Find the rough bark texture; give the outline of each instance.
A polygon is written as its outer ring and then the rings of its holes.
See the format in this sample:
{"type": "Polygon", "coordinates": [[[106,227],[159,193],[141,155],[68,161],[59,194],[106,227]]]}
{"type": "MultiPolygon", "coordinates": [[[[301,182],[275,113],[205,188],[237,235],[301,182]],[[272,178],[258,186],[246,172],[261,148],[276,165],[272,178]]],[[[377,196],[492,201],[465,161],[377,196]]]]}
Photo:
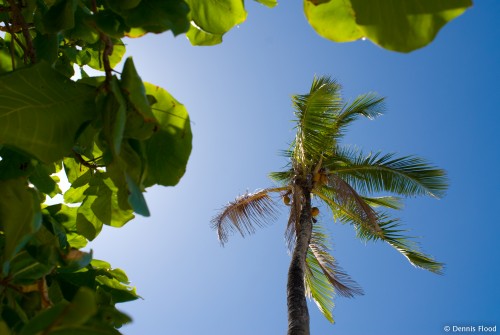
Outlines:
{"type": "Polygon", "coordinates": [[[310,335],[309,324],[309,316],[305,294],[305,285],[304,280],[307,252],[312,232],[311,202],[310,189],[304,189],[304,193],[305,202],[302,207],[299,220],[300,231],[298,232],[295,246],[293,252],[288,274],[287,293],[288,317],[288,335],[310,335]]]}

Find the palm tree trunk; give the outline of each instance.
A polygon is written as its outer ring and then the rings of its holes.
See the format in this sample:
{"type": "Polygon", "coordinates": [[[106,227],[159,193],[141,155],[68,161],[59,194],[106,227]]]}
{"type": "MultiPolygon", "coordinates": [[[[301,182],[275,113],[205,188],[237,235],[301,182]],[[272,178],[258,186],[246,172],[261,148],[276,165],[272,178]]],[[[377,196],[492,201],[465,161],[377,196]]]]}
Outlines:
{"type": "Polygon", "coordinates": [[[303,188],[305,201],[302,207],[299,220],[299,228],[288,274],[287,293],[288,317],[288,335],[310,335],[309,324],[309,316],[305,294],[305,285],[304,281],[306,262],[306,256],[312,232],[311,199],[310,190],[303,188]]]}

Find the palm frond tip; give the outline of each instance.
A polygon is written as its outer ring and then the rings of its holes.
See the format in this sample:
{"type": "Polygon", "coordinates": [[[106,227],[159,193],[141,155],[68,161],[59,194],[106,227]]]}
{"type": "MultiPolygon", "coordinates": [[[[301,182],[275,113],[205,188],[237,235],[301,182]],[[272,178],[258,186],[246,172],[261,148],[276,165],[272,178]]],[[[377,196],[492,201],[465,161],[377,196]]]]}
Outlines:
{"type": "Polygon", "coordinates": [[[214,217],[211,221],[212,228],[216,230],[221,244],[225,244],[228,240],[229,235],[235,232],[239,232],[243,237],[254,233],[257,227],[262,227],[268,225],[276,219],[278,212],[276,204],[273,199],[269,196],[269,192],[278,192],[283,189],[265,189],[251,193],[246,193],[228,204],[222,208],[219,214],[214,217]]]}

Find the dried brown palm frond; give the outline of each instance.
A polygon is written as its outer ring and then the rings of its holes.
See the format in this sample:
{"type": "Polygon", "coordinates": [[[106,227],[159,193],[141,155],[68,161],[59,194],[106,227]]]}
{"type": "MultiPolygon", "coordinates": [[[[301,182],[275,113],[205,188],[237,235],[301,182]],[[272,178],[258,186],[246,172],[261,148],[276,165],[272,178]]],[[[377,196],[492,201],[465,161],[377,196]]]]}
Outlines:
{"type": "Polygon", "coordinates": [[[315,244],[310,244],[310,249],[324,274],[335,289],[336,293],[342,296],[350,298],[356,295],[363,295],[364,293],[362,289],[338,264],[328,251],[315,244]]]}
{"type": "Polygon", "coordinates": [[[277,205],[274,200],[270,197],[269,193],[280,192],[286,190],[285,186],[280,188],[270,188],[257,191],[253,193],[247,193],[237,198],[233,201],[229,203],[221,209],[220,213],[211,220],[212,228],[217,230],[219,241],[224,245],[228,240],[230,233],[238,232],[243,236],[254,233],[257,227],[262,227],[271,223],[276,219],[278,214],[277,205]]]}
{"type": "Polygon", "coordinates": [[[302,208],[303,200],[303,196],[302,189],[294,184],[292,188],[289,218],[288,221],[285,233],[285,241],[290,254],[292,253],[294,246],[295,242],[296,234],[298,230],[299,219],[302,208]]]}
{"type": "Polygon", "coordinates": [[[323,195],[331,201],[327,201],[330,206],[332,200],[338,208],[339,207],[343,210],[350,212],[354,217],[356,222],[362,222],[370,227],[376,232],[380,232],[381,230],[378,224],[378,216],[376,212],[356,191],[356,190],[340,177],[334,174],[327,174],[327,182],[320,191],[323,195]]]}

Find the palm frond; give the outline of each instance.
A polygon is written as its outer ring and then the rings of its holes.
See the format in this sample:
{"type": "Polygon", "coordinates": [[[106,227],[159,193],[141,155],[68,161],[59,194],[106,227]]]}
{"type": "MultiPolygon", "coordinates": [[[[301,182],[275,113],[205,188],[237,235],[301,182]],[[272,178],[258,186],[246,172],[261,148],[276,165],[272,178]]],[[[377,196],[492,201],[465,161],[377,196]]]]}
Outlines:
{"type": "Polygon", "coordinates": [[[358,96],[353,102],[345,104],[335,120],[333,127],[334,134],[337,138],[343,135],[348,125],[362,116],[372,120],[381,115],[385,109],[384,98],[378,96],[374,93],[369,93],[358,96]]]}
{"type": "Polygon", "coordinates": [[[328,242],[328,235],[319,223],[314,223],[311,240],[307,254],[306,260],[307,268],[305,275],[306,291],[306,295],[314,300],[320,310],[329,321],[333,323],[332,311],[334,306],[333,299],[335,293],[345,297],[352,297],[363,294],[363,290],[339,267],[336,261],[330,252],[331,248],[328,242]]]}
{"type": "Polygon", "coordinates": [[[326,164],[330,170],[329,173],[336,174],[359,191],[366,194],[371,194],[379,192],[388,192],[405,196],[428,195],[438,198],[443,196],[448,186],[448,183],[445,171],[429,164],[428,162],[421,158],[413,156],[407,156],[396,158],[394,154],[369,153],[367,156],[360,151],[349,149],[338,149],[334,158],[331,158],[326,164]]]}
{"type": "Polygon", "coordinates": [[[436,261],[431,257],[421,252],[418,243],[411,237],[403,235],[408,230],[402,229],[400,221],[397,219],[391,218],[386,214],[379,214],[379,225],[381,229],[381,234],[375,234],[364,226],[362,225],[356,225],[357,235],[362,239],[369,241],[381,240],[386,242],[396,249],[408,259],[410,263],[416,267],[421,268],[441,275],[444,264],[436,261]]]}
{"type": "Polygon", "coordinates": [[[332,175],[328,175],[328,182],[319,189],[313,190],[313,193],[317,195],[327,203],[334,213],[341,211],[353,217],[356,222],[363,222],[363,224],[368,225],[375,232],[380,231],[378,224],[377,214],[373,208],[346,182],[339,177],[331,174],[332,175]]]}
{"type": "Polygon", "coordinates": [[[404,205],[401,198],[392,196],[371,197],[361,196],[362,199],[369,205],[373,208],[379,207],[383,207],[388,208],[399,210],[403,208],[405,206],[404,205]]]}
{"type": "Polygon", "coordinates": [[[342,100],[340,94],[341,86],[329,77],[315,77],[309,93],[304,95],[296,95],[292,96],[292,101],[295,111],[297,132],[294,144],[294,160],[302,167],[307,169],[314,161],[319,159],[324,152],[331,150],[333,143],[333,130],[332,126],[335,121],[335,117],[337,113],[342,107],[342,100]]]}
{"type": "Polygon", "coordinates": [[[296,235],[298,231],[298,225],[300,214],[302,209],[303,201],[303,196],[302,189],[294,185],[292,189],[289,217],[287,225],[285,232],[285,240],[289,253],[292,255],[295,244],[296,239],[296,235]]]}
{"type": "Polygon", "coordinates": [[[294,171],[290,169],[285,171],[271,172],[269,175],[270,179],[279,184],[280,185],[288,185],[292,183],[294,172],[294,171]]]}
{"type": "Polygon", "coordinates": [[[271,224],[278,216],[277,205],[273,199],[269,195],[269,193],[282,191],[286,188],[282,188],[270,188],[257,191],[254,193],[247,193],[237,198],[223,207],[219,213],[211,221],[212,228],[217,231],[218,237],[221,244],[225,244],[228,240],[230,233],[238,232],[243,236],[254,233],[257,227],[261,227],[271,224]]]}

